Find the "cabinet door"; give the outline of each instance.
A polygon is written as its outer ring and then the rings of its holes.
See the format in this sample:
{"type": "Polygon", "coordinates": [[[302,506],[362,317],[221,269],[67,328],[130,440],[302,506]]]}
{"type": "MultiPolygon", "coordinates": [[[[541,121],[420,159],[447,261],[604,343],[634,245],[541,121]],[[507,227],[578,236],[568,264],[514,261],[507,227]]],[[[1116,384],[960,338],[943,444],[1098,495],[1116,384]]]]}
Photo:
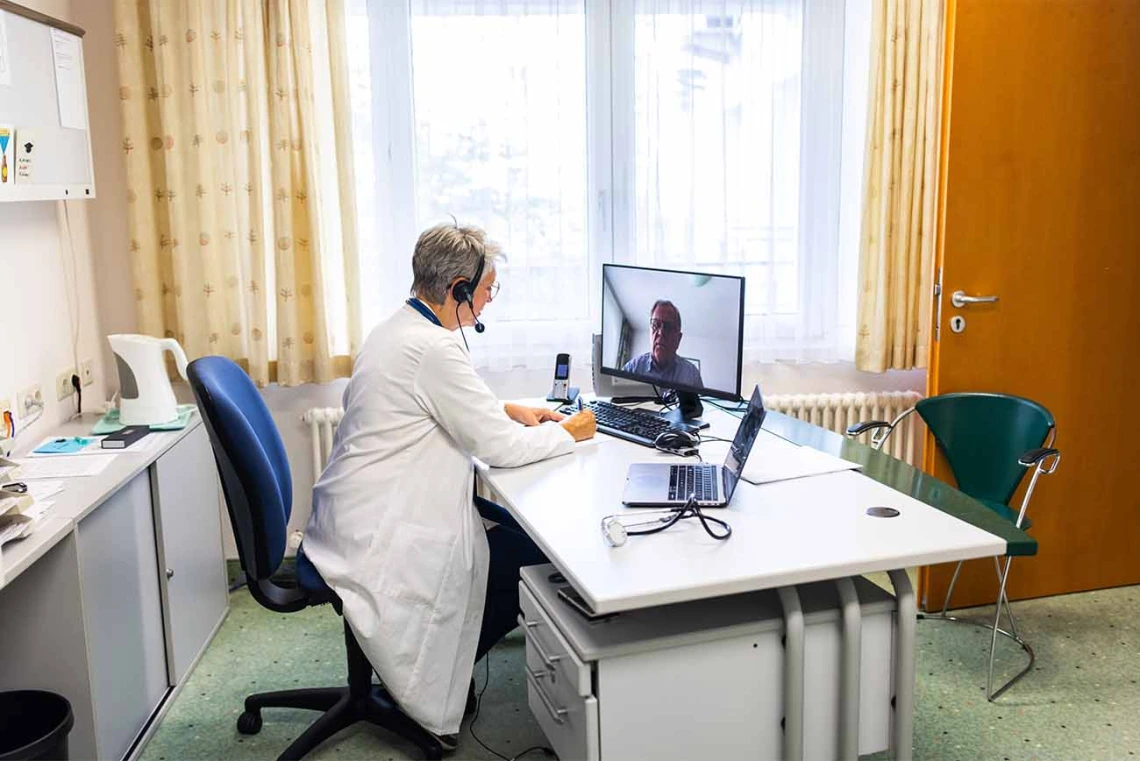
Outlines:
{"type": "Polygon", "coordinates": [[[83,615],[86,626],[98,759],[121,759],[169,689],[149,473],[144,471],[129,481],[77,525],[83,615]]]}
{"type": "Polygon", "coordinates": [[[218,503],[219,486],[214,459],[205,427],[199,425],[157,460],[153,467],[156,517],[160,525],[163,591],[166,609],[172,685],[180,682],[209,639],[225,612],[228,603],[218,503]]]}

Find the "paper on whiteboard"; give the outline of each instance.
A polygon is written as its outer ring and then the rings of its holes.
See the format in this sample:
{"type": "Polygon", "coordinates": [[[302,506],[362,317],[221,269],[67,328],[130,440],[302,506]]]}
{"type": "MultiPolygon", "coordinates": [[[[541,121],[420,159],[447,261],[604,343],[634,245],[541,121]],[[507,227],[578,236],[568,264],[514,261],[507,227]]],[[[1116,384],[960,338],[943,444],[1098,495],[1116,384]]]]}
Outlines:
{"type": "Polygon", "coordinates": [[[86,129],[86,105],[83,83],[80,39],[76,36],[58,29],[51,29],[51,36],[61,127],[65,128],[86,129]]]}
{"type": "Polygon", "coordinates": [[[16,460],[20,467],[20,480],[41,479],[57,479],[99,475],[119,456],[115,454],[108,454],[97,457],[52,457],[28,458],[16,460]]]}
{"type": "Polygon", "coordinates": [[[809,447],[797,445],[774,435],[758,436],[742,474],[744,480],[754,484],[761,484],[794,479],[859,468],[859,465],[824,453],[809,447]]]}
{"type": "Polygon", "coordinates": [[[6,14],[0,11],[0,86],[11,86],[11,75],[9,51],[6,22],[6,14]]]}

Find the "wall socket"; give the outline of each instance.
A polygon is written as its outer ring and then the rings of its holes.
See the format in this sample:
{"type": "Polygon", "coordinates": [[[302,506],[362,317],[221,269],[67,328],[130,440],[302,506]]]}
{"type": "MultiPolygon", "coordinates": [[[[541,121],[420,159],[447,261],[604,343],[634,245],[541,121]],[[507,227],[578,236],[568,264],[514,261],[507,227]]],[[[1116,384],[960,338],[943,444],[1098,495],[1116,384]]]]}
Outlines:
{"type": "Polygon", "coordinates": [[[76,374],[75,368],[71,367],[63,371],[57,376],[56,380],[57,400],[62,401],[71,397],[75,392],[71,380],[72,376],[76,374]]]}
{"type": "Polygon", "coordinates": [[[16,398],[16,408],[15,413],[17,417],[22,420],[26,418],[37,410],[43,408],[44,402],[41,390],[39,384],[34,384],[17,393],[16,398]]]}
{"type": "Polygon", "coordinates": [[[82,386],[86,386],[90,385],[94,382],[93,371],[93,361],[91,358],[82,359],[80,373],[82,386]]]}

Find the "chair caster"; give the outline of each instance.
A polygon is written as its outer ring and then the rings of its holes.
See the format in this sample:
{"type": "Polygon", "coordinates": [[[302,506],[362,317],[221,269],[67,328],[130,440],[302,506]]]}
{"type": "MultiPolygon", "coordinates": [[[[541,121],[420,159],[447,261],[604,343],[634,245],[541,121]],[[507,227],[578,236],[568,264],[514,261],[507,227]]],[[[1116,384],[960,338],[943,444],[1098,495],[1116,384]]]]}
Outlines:
{"type": "Polygon", "coordinates": [[[255,712],[245,711],[239,717],[237,723],[238,732],[244,735],[253,735],[259,733],[262,727],[262,718],[260,712],[255,712]]]}

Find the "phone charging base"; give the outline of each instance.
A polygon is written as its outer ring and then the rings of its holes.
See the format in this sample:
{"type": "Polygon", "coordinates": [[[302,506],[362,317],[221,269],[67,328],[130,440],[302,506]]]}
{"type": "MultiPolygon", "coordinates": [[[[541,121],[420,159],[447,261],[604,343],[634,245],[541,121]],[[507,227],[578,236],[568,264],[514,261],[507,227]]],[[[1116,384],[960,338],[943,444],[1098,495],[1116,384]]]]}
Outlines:
{"type": "Polygon", "coordinates": [[[552,402],[573,403],[577,398],[579,394],[579,387],[568,387],[567,398],[558,398],[548,395],[546,398],[547,401],[552,402]]]}

